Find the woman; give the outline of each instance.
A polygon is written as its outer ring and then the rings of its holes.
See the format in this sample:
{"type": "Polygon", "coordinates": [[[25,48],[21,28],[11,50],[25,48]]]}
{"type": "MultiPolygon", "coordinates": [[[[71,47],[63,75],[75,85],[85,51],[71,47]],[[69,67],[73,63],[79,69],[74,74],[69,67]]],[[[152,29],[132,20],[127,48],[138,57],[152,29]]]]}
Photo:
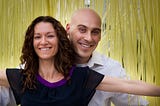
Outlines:
{"type": "Polygon", "coordinates": [[[123,92],[143,95],[154,96],[160,96],[160,87],[155,86],[147,84],[143,82],[137,81],[132,81],[113,78],[102,75],[96,72],[91,70],[87,67],[83,68],[74,66],[74,60],[76,57],[69,40],[68,40],[66,32],[62,25],[58,21],[53,18],[49,16],[40,16],[34,20],[28,28],[26,32],[25,39],[22,50],[21,60],[21,64],[25,64],[24,69],[10,69],[2,70],[0,76],[0,85],[11,87],[13,91],[17,104],[21,104],[23,106],[36,106],[34,105],[43,106],[86,106],[94,94],[96,89],[106,91],[110,91],[123,92]]]}

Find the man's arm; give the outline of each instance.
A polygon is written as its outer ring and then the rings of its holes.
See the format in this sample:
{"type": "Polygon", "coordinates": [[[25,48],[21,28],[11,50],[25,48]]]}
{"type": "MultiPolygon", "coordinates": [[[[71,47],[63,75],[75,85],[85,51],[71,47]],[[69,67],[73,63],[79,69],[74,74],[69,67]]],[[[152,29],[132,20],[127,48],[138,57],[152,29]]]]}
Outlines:
{"type": "MultiPolygon", "coordinates": [[[[115,95],[110,99],[115,106],[129,106],[127,105],[132,106],[148,106],[149,104],[149,102],[144,98],[142,96],[129,94],[121,93],[115,93],[115,95]]],[[[119,67],[119,78],[128,79],[129,79],[129,78],[126,73],[125,69],[121,67],[121,64],[119,67]]]]}
{"type": "MultiPolygon", "coordinates": [[[[115,106],[129,106],[127,105],[132,106],[147,106],[149,105],[148,101],[141,96],[137,95],[135,95],[124,93],[114,93],[114,96],[111,97],[110,100],[115,106]]],[[[124,79],[129,79],[129,77],[126,73],[126,71],[119,63],[115,61],[115,63],[113,62],[112,66],[110,67],[112,67],[110,72],[110,76],[112,76],[124,79]]],[[[104,105],[107,106],[107,105],[108,104],[104,105]]],[[[115,60],[110,60],[113,61],[115,60]]]]}
{"type": "Polygon", "coordinates": [[[2,86],[9,87],[9,83],[6,75],[6,70],[0,70],[0,86],[2,86]]]}
{"type": "Polygon", "coordinates": [[[118,78],[115,77],[105,76],[101,82],[97,87],[98,90],[108,91],[111,92],[119,92],[133,94],[141,95],[150,96],[160,96],[160,86],[155,86],[157,85],[147,83],[143,81],[137,80],[130,80],[118,78]]]}

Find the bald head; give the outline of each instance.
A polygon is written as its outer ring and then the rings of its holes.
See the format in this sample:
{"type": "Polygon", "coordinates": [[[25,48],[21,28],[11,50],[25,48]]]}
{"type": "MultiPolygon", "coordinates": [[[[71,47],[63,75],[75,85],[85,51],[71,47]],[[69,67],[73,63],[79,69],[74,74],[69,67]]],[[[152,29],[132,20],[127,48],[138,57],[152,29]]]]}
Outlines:
{"type": "Polygon", "coordinates": [[[95,50],[101,38],[101,19],[99,15],[93,10],[88,8],[82,8],[84,9],[80,9],[74,12],[71,18],[71,22],[67,24],[66,29],[68,36],[70,40],[73,45],[75,51],[77,55],[77,61],[75,62],[82,64],[87,63],[91,56],[93,51],[95,50]]]}
{"type": "Polygon", "coordinates": [[[74,23],[74,25],[78,23],[91,24],[89,23],[94,24],[96,24],[96,26],[101,27],[101,19],[99,15],[92,9],[88,8],[84,8],[80,9],[74,12],[71,18],[71,23],[69,23],[73,25],[74,23]]]}

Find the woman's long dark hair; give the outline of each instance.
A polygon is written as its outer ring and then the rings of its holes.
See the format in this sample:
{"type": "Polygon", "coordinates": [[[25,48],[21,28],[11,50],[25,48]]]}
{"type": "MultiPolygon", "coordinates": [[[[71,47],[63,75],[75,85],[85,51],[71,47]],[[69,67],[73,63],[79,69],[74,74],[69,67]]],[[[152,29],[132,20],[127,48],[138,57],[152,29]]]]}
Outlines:
{"type": "Polygon", "coordinates": [[[55,67],[58,71],[59,72],[63,74],[66,79],[68,79],[69,73],[69,71],[73,64],[74,54],[74,52],[69,40],[67,37],[67,34],[64,28],[59,21],[50,16],[39,16],[34,20],[28,28],[25,35],[25,38],[22,50],[22,54],[20,58],[21,62],[21,64],[25,64],[25,66],[23,70],[22,71],[23,76],[24,74],[23,86],[23,90],[27,89],[25,88],[31,89],[35,89],[36,87],[36,75],[38,74],[39,64],[39,58],[36,53],[33,46],[34,30],[34,28],[38,23],[43,22],[51,23],[57,34],[58,40],[58,52],[55,57],[54,63],[55,67]]]}

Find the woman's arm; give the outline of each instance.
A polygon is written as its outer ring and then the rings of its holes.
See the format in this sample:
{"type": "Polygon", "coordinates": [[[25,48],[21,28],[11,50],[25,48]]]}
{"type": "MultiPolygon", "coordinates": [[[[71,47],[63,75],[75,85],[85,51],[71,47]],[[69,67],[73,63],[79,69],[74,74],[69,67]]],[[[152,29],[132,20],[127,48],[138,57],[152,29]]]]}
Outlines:
{"type": "Polygon", "coordinates": [[[160,86],[156,86],[156,85],[146,83],[142,81],[129,80],[117,78],[106,76],[105,76],[101,83],[98,85],[97,89],[100,90],[112,92],[119,92],[133,94],[139,95],[152,96],[160,96],[160,86]]]}
{"type": "Polygon", "coordinates": [[[6,70],[0,70],[0,86],[4,86],[9,87],[9,83],[6,75],[6,70]]]}

